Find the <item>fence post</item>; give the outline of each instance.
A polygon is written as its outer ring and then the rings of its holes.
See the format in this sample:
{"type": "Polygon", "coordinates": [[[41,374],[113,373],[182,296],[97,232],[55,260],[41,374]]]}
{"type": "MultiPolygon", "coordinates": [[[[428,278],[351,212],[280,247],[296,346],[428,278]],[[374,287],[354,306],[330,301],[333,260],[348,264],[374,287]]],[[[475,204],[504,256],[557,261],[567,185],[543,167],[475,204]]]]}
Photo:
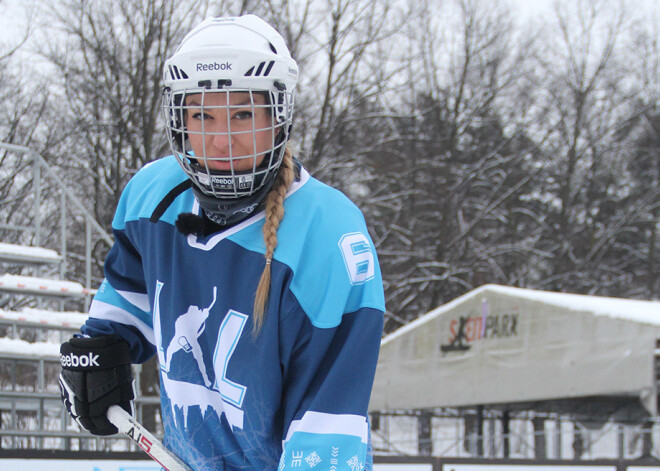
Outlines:
{"type": "MultiPolygon", "coordinates": [[[[89,218],[85,217],[85,288],[90,289],[91,287],[91,256],[92,258],[91,249],[92,242],[91,239],[91,230],[89,218]]],[[[85,297],[85,309],[86,313],[89,309],[90,301],[90,296],[88,293],[85,297]]]]}
{"type": "Polygon", "coordinates": [[[562,459],[562,424],[561,417],[558,416],[556,420],[555,443],[555,459],[562,459]]]}
{"type": "Polygon", "coordinates": [[[32,160],[34,180],[34,189],[35,205],[34,209],[35,217],[35,242],[36,246],[41,246],[41,196],[40,198],[41,190],[41,163],[38,158],[27,155],[32,160]]]}

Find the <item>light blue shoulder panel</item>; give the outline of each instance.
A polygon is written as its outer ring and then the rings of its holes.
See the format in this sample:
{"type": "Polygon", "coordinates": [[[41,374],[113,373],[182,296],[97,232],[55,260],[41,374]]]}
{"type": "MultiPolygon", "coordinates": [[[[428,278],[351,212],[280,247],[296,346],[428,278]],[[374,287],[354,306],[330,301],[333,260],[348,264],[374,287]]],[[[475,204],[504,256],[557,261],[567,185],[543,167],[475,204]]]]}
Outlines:
{"type": "MultiPolygon", "coordinates": [[[[345,195],[310,177],[305,184],[285,200],[285,215],[278,231],[278,245],[273,256],[276,260],[288,266],[294,273],[291,289],[314,326],[321,328],[336,327],[340,322],[343,315],[366,307],[384,311],[385,307],[381,274],[374,245],[369,235],[362,213],[345,195]]],[[[261,233],[263,220],[229,236],[230,239],[249,250],[265,253],[265,247],[261,233]]]]}
{"type": "MultiPolygon", "coordinates": [[[[149,218],[158,205],[171,190],[187,178],[174,156],[169,156],[150,163],[138,171],[129,182],[123,192],[118,205],[113,222],[113,229],[124,230],[126,222],[135,221],[141,218],[149,218]]],[[[194,198],[191,190],[187,190],[184,194],[178,197],[170,206],[160,219],[171,224],[175,222],[177,216],[182,212],[190,212],[194,198]]]]}

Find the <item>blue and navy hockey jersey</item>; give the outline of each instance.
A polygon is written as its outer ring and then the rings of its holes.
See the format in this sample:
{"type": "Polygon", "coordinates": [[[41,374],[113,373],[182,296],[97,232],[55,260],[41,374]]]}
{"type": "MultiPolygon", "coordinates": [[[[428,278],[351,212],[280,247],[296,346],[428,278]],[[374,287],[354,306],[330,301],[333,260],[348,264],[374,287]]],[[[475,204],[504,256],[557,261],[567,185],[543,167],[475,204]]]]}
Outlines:
{"type": "Polygon", "coordinates": [[[377,359],[383,322],[384,300],[380,268],[362,214],[345,196],[309,176],[304,168],[285,199],[285,215],[278,232],[278,245],[274,253],[270,293],[263,326],[257,337],[253,336],[252,311],[255,290],[264,267],[263,211],[227,230],[204,237],[182,235],[173,225],[180,213],[201,211],[190,188],[177,196],[156,223],[149,220],[164,196],[187,178],[172,156],[150,163],[135,175],[122,194],[113,224],[115,243],[106,260],[104,281],[91,305],[89,318],[81,332],[91,336],[117,332],[130,343],[133,361],[140,363],[157,353],[161,371],[161,401],[166,444],[195,470],[337,470],[359,471],[372,468],[367,451],[369,436],[367,410],[377,359]]]}

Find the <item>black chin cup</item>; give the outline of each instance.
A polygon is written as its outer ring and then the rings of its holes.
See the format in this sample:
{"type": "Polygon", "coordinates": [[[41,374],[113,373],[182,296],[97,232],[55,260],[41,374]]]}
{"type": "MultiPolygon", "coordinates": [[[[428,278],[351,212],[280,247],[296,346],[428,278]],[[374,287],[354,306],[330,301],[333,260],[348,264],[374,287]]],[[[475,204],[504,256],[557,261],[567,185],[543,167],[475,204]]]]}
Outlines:
{"type": "Polygon", "coordinates": [[[193,184],[192,189],[195,196],[199,202],[201,208],[209,219],[219,225],[228,227],[238,223],[247,218],[258,211],[263,201],[273,185],[275,178],[276,172],[271,172],[265,176],[266,181],[262,187],[257,191],[250,195],[237,198],[218,198],[208,195],[201,190],[197,185],[193,184]]]}
{"type": "Polygon", "coordinates": [[[192,179],[200,190],[213,199],[225,199],[240,198],[247,196],[253,192],[258,192],[267,177],[267,168],[261,166],[257,168],[256,173],[251,171],[230,173],[230,172],[208,170],[190,157],[188,165],[192,174],[192,179]]]}

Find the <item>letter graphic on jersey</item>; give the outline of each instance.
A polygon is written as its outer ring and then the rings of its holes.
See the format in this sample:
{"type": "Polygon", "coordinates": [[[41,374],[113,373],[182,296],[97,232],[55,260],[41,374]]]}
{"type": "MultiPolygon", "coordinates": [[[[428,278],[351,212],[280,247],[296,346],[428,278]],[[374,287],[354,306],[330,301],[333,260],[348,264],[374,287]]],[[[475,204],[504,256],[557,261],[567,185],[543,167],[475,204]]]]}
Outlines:
{"type": "Polygon", "coordinates": [[[233,382],[226,377],[227,369],[229,361],[235,349],[248,317],[231,309],[225,317],[219,330],[218,340],[214,356],[213,362],[216,379],[215,380],[214,389],[220,391],[223,399],[241,408],[243,401],[246,387],[233,382]]]}
{"type": "Polygon", "coordinates": [[[219,329],[213,361],[213,369],[216,375],[213,386],[208,377],[203,354],[197,339],[204,332],[210,312],[216,301],[217,287],[213,288],[213,299],[208,308],[201,309],[196,306],[190,306],[185,313],[177,317],[174,326],[174,336],[168,342],[162,337],[160,294],[165,285],[157,281],[154,304],[154,331],[158,346],[158,355],[165,394],[169,398],[175,425],[177,420],[177,408],[183,413],[184,427],[187,427],[188,411],[190,407],[200,407],[204,416],[209,408],[214,410],[219,417],[224,413],[231,426],[243,429],[244,412],[240,409],[247,388],[226,378],[227,367],[241,335],[248,316],[232,310],[228,311],[219,329]],[[192,354],[197,363],[203,378],[204,385],[179,381],[169,377],[174,370],[176,361],[175,353],[182,350],[192,354]]]}
{"type": "Polygon", "coordinates": [[[339,244],[349,276],[351,284],[361,284],[373,278],[375,273],[374,255],[372,251],[370,242],[364,234],[358,232],[354,233],[346,234],[340,239],[339,244]]]}
{"type": "Polygon", "coordinates": [[[165,283],[158,281],[156,283],[156,288],[154,298],[153,321],[153,325],[156,343],[157,345],[157,351],[160,369],[164,371],[168,370],[165,365],[165,356],[162,345],[163,345],[162,332],[160,321],[161,316],[160,311],[160,293],[165,283]]]}

